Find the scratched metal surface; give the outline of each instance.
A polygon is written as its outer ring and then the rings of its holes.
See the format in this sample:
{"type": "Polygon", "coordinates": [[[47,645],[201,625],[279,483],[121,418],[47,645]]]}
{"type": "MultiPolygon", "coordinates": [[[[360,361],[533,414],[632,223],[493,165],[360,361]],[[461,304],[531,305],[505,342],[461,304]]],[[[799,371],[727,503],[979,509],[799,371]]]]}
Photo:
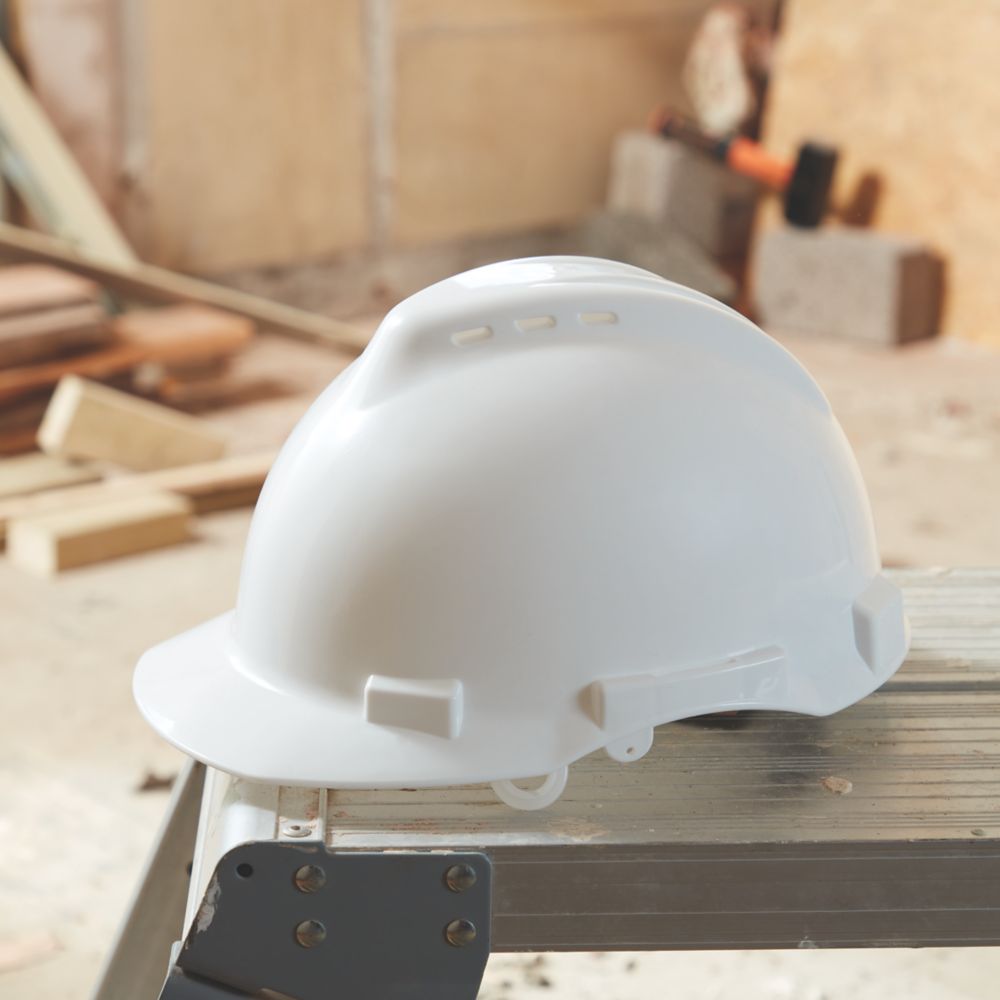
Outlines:
{"type": "Polygon", "coordinates": [[[893,575],[903,586],[914,635],[908,662],[885,688],[844,712],[822,719],[763,712],[671,724],[658,729],[654,746],[643,760],[622,766],[599,752],[571,766],[566,793],[554,806],[536,813],[515,812],[498,802],[486,786],[414,791],[331,791],[328,802],[327,843],[340,848],[530,847],[570,845],[658,848],[663,845],[790,844],[992,840],[1000,834],[1000,569],[897,571],[893,575]]]}
{"type": "Polygon", "coordinates": [[[276,813],[266,810],[272,830],[282,815],[313,823],[333,850],[484,850],[493,862],[492,948],[498,951],[1000,945],[1000,570],[898,572],[913,625],[912,653],[903,669],[883,690],[832,718],[818,719],[770,713],[713,718],[661,727],[653,750],[642,761],[622,766],[598,753],[572,766],[567,791],[554,807],[535,813],[516,812],[500,804],[485,786],[427,791],[327,792],[297,789],[276,789],[276,813]]]}

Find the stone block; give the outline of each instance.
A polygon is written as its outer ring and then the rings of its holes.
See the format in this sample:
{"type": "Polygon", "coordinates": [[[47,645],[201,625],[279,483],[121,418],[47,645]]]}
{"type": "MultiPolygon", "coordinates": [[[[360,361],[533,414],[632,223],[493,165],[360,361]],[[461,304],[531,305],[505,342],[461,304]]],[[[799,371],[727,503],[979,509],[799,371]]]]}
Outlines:
{"type": "Polygon", "coordinates": [[[759,190],[754,182],[732,172],[679,142],[643,131],[630,131],[619,134],[613,147],[607,206],[612,212],[634,214],[665,223],[688,236],[713,256],[722,257],[741,254],[747,249],[759,190]]]}
{"type": "Polygon", "coordinates": [[[757,319],[765,329],[833,337],[889,346],[934,336],[938,331],[943,287],[943,263],[940,257],[917,239],[868,230],[834,227],[807,230],[784,226],[766,232],[759,241],[754,260],[754,284],[757,319]]]}
{"type": "Polygon", "coordinates": [[[622,261],[644,269],[709,295],[727,304],[733,304],[737,293],[736,283],[699,245],[682,233],[670,228],[666,223],[643,216],[612,212],[595,213],[582,223],[576,236],[574,251],[593,256],[622,261]]]}

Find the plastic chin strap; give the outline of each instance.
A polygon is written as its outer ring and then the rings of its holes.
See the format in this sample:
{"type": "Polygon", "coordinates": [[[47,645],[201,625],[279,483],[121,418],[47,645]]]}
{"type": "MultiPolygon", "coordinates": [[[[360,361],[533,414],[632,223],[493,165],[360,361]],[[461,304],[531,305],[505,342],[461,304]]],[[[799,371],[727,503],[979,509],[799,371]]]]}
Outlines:
{"type": "Polygon", "coordinates": [[[502,780],[493,782],[492,787],[498,798],[512,808],[529,811],[545,808],[557,800],[565,789],[568,775],[568,766],[564,765],[546,776],[538,787],[530,789],[521,788],[511,780],[502,780]]]}

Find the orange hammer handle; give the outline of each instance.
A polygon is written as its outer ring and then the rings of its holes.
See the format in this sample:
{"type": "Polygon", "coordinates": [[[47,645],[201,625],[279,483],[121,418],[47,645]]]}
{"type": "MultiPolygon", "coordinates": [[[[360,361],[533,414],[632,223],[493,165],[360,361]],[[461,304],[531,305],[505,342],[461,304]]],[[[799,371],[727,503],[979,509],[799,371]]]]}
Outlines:
{"type": "Polygon", "coordinates": [[[794,164],[780,159],[767,152],[760,144],[744,137],[734,137],[730,142],[726,151],[726,163],[733,170],[777,191],[784,191],[788,186],[794,170],[794,164]]]}

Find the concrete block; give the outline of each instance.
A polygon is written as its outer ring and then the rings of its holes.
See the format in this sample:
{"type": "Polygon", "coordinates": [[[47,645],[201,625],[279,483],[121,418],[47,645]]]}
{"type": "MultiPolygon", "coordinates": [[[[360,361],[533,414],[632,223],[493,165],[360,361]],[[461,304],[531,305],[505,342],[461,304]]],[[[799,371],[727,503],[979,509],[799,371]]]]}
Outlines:
{"type": "Polygon", "coordinates": [[[604,212],[595,214],[582,223],[577,234],[575,251],[593,256],[623,261],[700,291],[731,305],[737,294],[736,282],[714,262],[707,253],[691,239],[662,222],[638,215],[604,212]]]}
{"type": "Polygon", "coordinates": [[[620,133],[613,146],[607,206],[611,211],[638,215],[670,225],[691,238],[710,254],[721,257],[741,254],[747,249],[758,195],[757,184],[736,174],[680,143],[641,130],[620,133]]]}
{"type": "Polygon", "coordinates": [[[754,267],[757,320],[767,329],[821,335],[881,345],[894,345],[934,336],[938,329],[943,287],[943,264],[941,258],[917,240],[868,230],[832,227],[809,230],[781,227],[764,233],[757,246],[754,267]]]}

